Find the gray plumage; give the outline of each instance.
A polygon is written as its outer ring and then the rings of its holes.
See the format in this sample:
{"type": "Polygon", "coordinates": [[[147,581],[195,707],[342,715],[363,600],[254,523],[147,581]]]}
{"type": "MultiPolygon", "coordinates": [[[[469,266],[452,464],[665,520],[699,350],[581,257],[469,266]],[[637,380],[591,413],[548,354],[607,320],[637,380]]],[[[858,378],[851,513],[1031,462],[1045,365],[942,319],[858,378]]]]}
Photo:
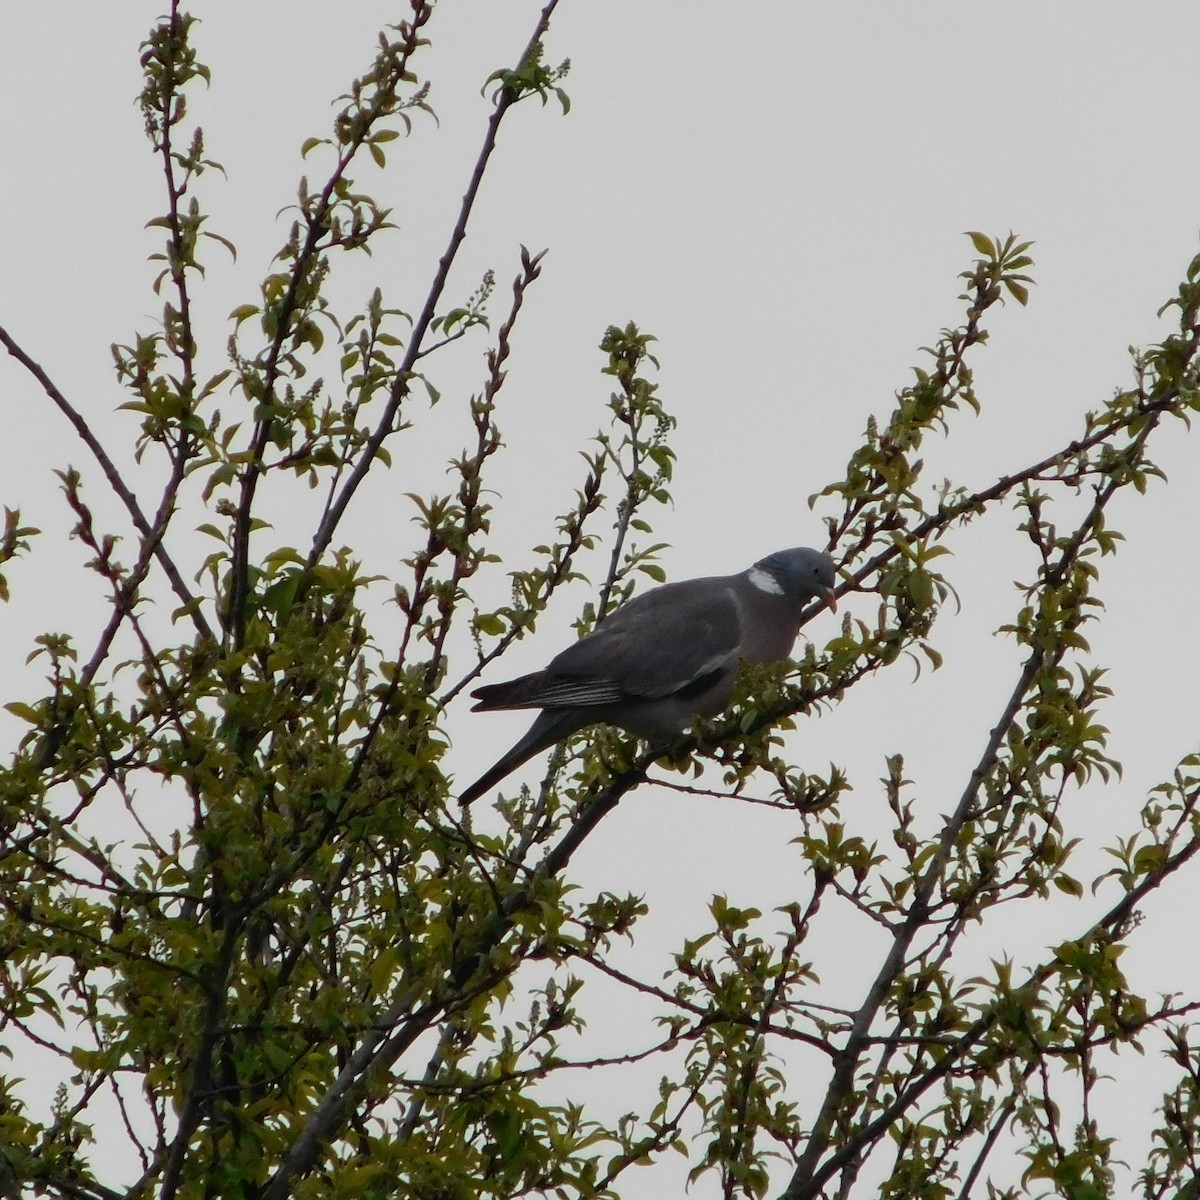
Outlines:
{"type": "Polygon", "coordinates": [[[806,547],[775,552],[739,574],[682,581],[651,589],[613,611],[598,627],[562,652],[542,671],[476,689],[474,711],[526,708],[543,709],[529,730],[497,763],[461,793],[460,803],[469,805],[532,756],[591,724],[609,723],[665,748],[675,741],[696,716],[713,716],[726,707],[735,685],[740,661],[761,665],[789,656],[806,608],[816,598],[835,608],[833,564],[826,555],[806,547]]]}

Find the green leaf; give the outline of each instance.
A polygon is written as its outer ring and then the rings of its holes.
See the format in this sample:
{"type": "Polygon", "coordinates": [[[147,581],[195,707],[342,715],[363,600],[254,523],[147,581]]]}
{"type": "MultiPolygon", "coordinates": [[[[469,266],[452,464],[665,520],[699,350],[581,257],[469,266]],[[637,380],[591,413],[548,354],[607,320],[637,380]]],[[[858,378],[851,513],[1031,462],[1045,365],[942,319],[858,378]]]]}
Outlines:
{"type": "Polygon", "coordinates": [[[498,637],[503,635],[506,629],[504,621],[497,615],[493,613],[486,614],[478,613],[473,619],[473,625],[480,633],[490,637],[498,637]]]}
{"type": "Polygon", "coordinates": [[[1012,279],[1005,279],[1004,284],[1007,289],[1020,305],[1024,306],[1028,303],[1029,293],[1028,288],[1012,279]]]}
{"type": "Polygon", "coordinates": [[[259,307],[251,304],[244,304],[236,307],[229,313],[230,319],[234,320],[236,325],[239,325],[244,321],[258,314],[262,311],[259,307]]]}
{"type": "Polygon", "coordinates": [[[4,704],[4,708],[15,716],[33,725],[39,725],[42,719],[37,709],[25,703],[15,701],[4,704]]]}
{"type": "Polygon", "coordinates": [[[1085,890],[1079,881],[1068,875],[1059,874],[1054,877],[1054,885],[1059,891],[1076,898],[1082,897],[1085,890]]]}
{"type": "Polygon", "coordinates": [[[996,258],[997,254],[996,246],[992,240],[981,232],[973,231],[967,231],[967,235],[971,240],[977,252],[987,258],[992,259],[996,258]]]}

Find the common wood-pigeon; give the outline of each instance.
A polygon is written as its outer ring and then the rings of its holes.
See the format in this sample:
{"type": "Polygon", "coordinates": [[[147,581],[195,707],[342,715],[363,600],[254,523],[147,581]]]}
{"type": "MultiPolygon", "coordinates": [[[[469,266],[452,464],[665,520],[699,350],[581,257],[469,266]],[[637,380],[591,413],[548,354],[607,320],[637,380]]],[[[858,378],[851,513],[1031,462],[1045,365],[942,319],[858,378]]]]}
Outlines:
{"type": "Polygon", "coordinates": [[[665,748],[681,735],[693,717],[716,715],[729,703],[741,661],[760,665],[789,656],[807,604],[818,598],[835,608],[834,567],[827,555],[805,547],[774,552],[739,574],[688,580],[660,586],[637,596],[611,613],[600,625],[554,658],[545,669],[513,680],[476,688],[473,711],[527,708],[543,709],[529,730],[499,761],[459,795],[464,807],[481,796],[526,760],[592,723],[609,723],[665,748]]]}

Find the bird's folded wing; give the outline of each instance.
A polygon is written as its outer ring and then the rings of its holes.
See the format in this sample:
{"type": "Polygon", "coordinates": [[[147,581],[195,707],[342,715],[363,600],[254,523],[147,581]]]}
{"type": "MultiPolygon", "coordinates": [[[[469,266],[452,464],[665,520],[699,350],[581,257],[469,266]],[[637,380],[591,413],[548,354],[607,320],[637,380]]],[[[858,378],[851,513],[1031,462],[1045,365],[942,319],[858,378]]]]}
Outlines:
{"type": "Polygon", "coordinates": [[[564,650],[542,673],[536,704],[562,706],[606,704],[633,698],[655,699],[677,694],[714,671],[736,666],[741,633],[738,609],[722,578],[686,581],[650,591],[618,610],[595,631],[564,650]]]}
{"type": "Polygon", "coordinates": [[[475,712],[501,709],[589,707],[613,703],[621,699],[620,690],[612,680],[554,675],[547,670],[538,672],[500,683],[481,686],[471,693],[479,702],[472,707],[475,712]]]}
{"type": "Polygon", "coordinates": [[[551,674],[547,671],[542,673],[536,686],[523,693],[521,698],[523,707],[563,708],[582,707],[591,707],[619,702],[623,697],[621,690],[612,679],[598,678],[576,678],[551,674]]]}

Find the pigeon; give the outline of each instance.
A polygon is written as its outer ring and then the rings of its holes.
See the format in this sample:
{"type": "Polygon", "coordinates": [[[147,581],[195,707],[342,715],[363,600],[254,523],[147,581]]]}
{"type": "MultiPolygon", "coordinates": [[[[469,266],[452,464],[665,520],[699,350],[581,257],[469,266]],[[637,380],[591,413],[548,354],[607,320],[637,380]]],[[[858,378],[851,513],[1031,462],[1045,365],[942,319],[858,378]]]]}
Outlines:
{"type": "Polygon", "coordinates": [[[470,805],[531,757],[594,723],[610,724],[647,740],[652,747],[670,748],[696,716],[714,716],[728,706],[741,661],[763,665],[789,656],[808,605],[816,599],[836,610],[834,566],[828,556],[809,547],[775,551],[741,573],[681,581],[656,587],[619,606],[594,630],[560,653],[542,670],[509,681],[482,686],[472,692],[475,712],[536,707],[542,710],[527,733],[489,769],[459,795],[461,805],[470,805]]]}

